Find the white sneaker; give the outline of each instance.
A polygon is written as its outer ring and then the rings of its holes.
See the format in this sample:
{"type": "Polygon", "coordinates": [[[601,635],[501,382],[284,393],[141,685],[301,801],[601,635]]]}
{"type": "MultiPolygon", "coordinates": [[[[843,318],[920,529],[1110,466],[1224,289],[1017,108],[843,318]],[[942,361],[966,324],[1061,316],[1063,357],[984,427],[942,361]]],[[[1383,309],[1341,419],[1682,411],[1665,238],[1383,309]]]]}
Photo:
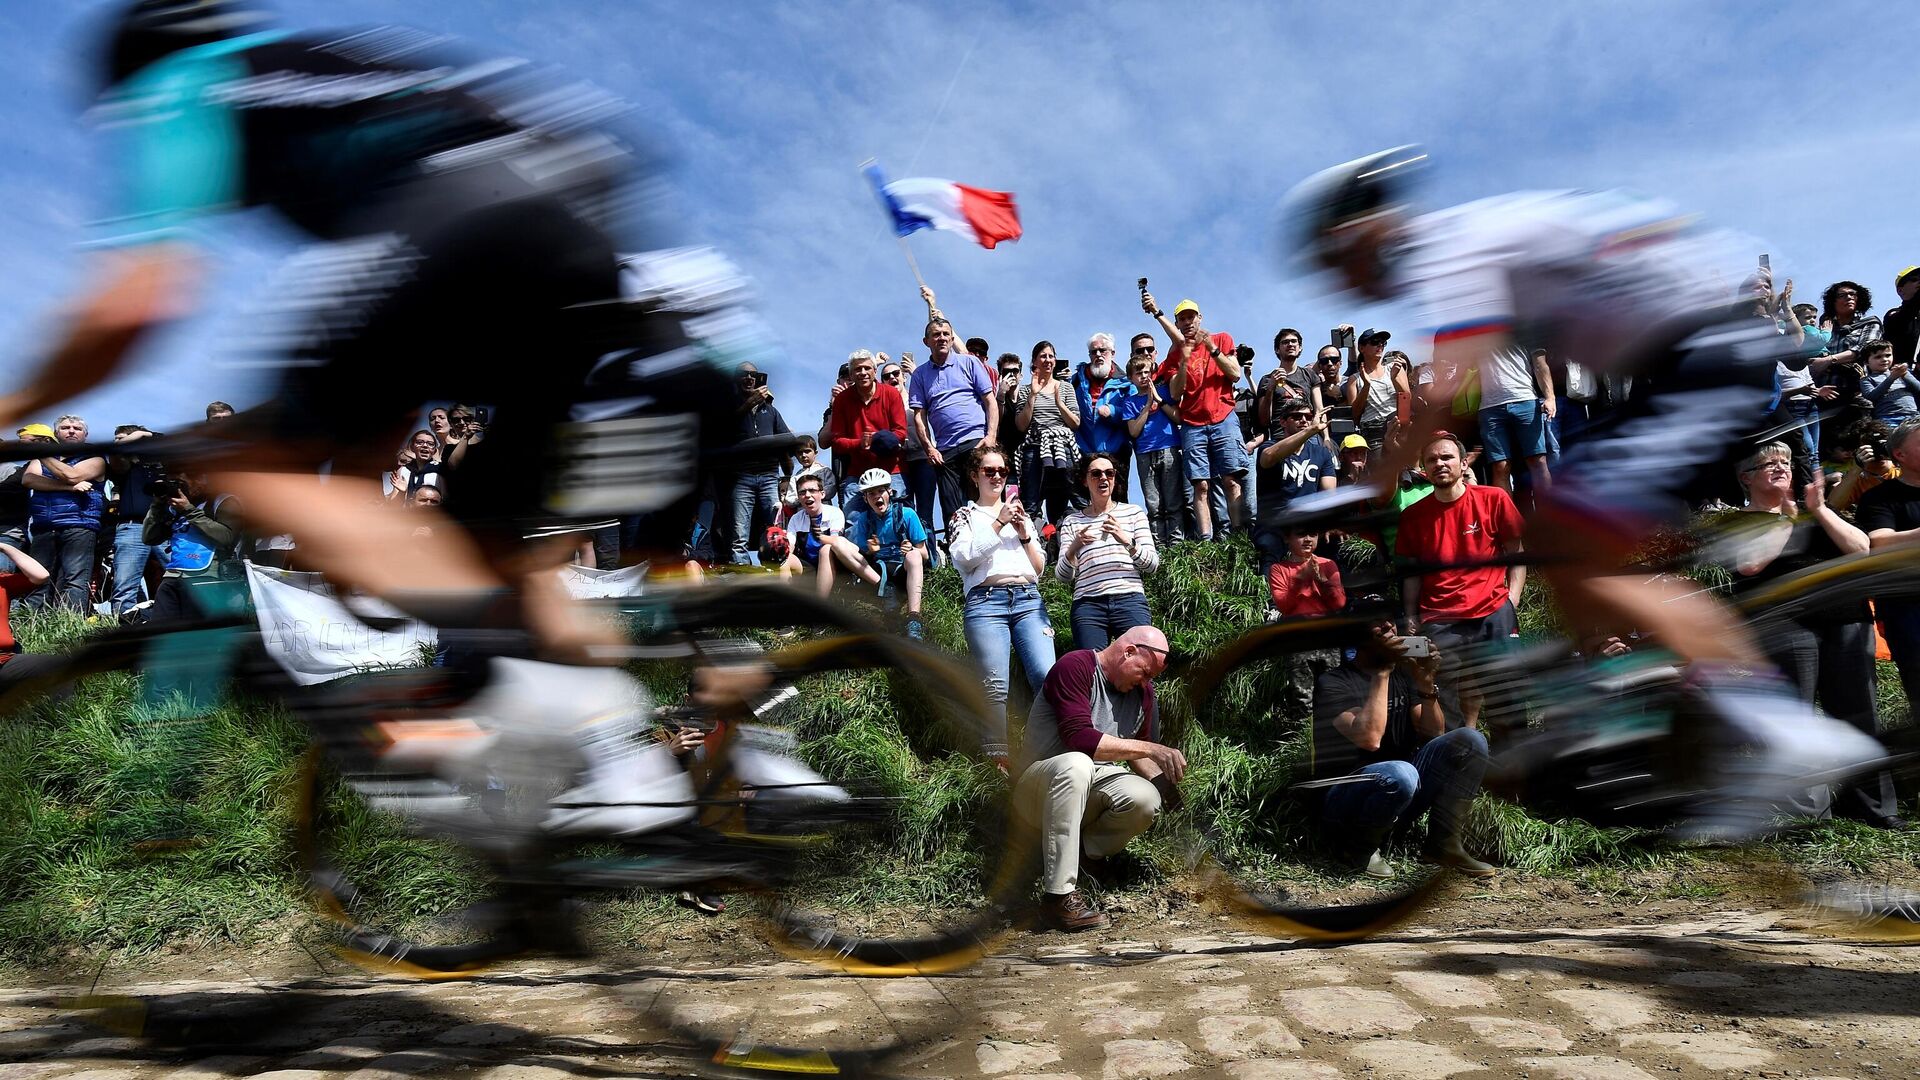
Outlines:
{"type": "Polygon", "coordinates": [[[1830,718],[1796,696],[1784,681],[1756,679],[1749,685],[1718,685],[1705,688],[1704,698],[1722,722],[1727,741],[1712,751],[1715,760],[1708,764],[1714,787],[1702,802],[1700,814],[1680,827],[1681,835],[1703,841],[1736,842],[1765,834],[1788,801],[1811,786],[1844,781],[1887,761],[1888,754],[1876,739],[1848,724],[1830,718]]]}

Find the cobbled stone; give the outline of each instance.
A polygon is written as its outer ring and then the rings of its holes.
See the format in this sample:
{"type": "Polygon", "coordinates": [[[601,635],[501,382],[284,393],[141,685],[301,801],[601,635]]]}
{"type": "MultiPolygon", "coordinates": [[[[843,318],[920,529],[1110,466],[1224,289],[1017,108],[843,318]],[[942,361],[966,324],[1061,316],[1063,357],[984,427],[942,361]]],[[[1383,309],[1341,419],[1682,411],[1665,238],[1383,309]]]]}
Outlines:
{"type": "Polygon", "coordinates": [[[1564,1005],[1578,1015],[1587,1025],[1604,1032],[1651,1023],[1654,1018],[1651,1008],[1642,1000],[1626,992],[1606,989],[1566,989],[1547,992],[1546,996],[1564,1005]]]}
{"type": "Polygon", "coordinates": [[[1489,982],[1478,976],[1429,972],[1404,972],[1394,972],[1393,979],[1405,989],[1431,1004],[1444,1008],[1487,1007],[1499,1002],[1499,994],[1489,982]]]}
{"type": "Polygon", "coordinates": [[[1231,1063],[1225,1066],[1225,1073],[1236,1080],[1342,1080],[1343,1073],[1332,1065],[1320,1062],[1277,1060],[1253,1060],[1231,1063]]]}
{"type": "Polygon", "coordinates": [[[1296,1051],[1301,1048],[1300,1042],[1282,1022],[1275,1018],[1247,1015],[1202,1016],[1197,1025],[1204,1048],[1215,1057],[1230,1060],[1296,1051]]]}
{"type": "Polygon", "coordinates": [[[1359,1035],[1411,1031],[1423,1018],[1398,998],[1388,992],[1335,986],[1288,991],[1279,995],[1284,1007],[1303,1024],[1325,1033],[1359,1035]]]}
{"type": "Polygon", "coordinates": [[[1527,1050],[1564,1051],[1572,1045],[1558,1027],[1507,1017],[1475,1016],[1455,1018],[1464,1024],[1479,1038],[1498,1048],[1527,1050]]]}
{"type": "Polygon", "coordinates": [[[1604,1056],[1574,1056],[1551,1058],[1520,1058],[1516,1063],[1526,1068],[1541,1070],[1560,1080],[1653,1080],[1652,1075],[1630,1063],[1617,1058],[1604,1056]]]}
{"type": "Polygon", "coordinates": [[[1756,1044],[1753,1036],[1745,1033],[1686,1032],[1625,1033],[1619,1037],[1622,1046],[1630,1049],[1652,1048],[1688,1059],[1702,1068],[1724,1070],[1755,1070],[1771,1063],[1775,1055],[1756,1044]]]}
{"type": "Polygon", "coordinates": [[[981,1042],[976,1049],[976,1063],[981,1073],[988,1075],[1004,1074],[1016,1070],[1028,1070],[1060,1060],[1058,1048],[1050,1043],[1016,1043],[989,1039],[981,1042]]]}
{"type": "Polygon", "coordinates": [[[1135,1078],[1164,1076],[1186,1071],[1194,1067],[1186,1057],[1187,1045],[1179,1040],[1116,1040],[1105,1043],[1103,1049],[1106,1057],[1102,1073],[1103,1080],[1131,1080],[1135,1078]]]}
{"type": "Polygon", "coordinates": [[[1446,1048],[1422,1042],[1407,1040],[1383,1040],[1354,1046],[1348,1051],[1352,1056],[1373,1068],[1378,1075],[1396,1080],[1442,1080],[1457,1073],[1478,1070],[1483,1066],[1459,1056],[1446,1048]]]}

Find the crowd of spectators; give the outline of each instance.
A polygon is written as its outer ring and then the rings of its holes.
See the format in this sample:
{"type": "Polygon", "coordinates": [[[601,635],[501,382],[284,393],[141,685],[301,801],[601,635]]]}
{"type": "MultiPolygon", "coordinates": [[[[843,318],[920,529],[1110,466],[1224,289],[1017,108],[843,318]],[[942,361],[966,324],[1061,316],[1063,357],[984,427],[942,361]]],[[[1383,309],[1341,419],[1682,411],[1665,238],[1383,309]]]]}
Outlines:
{"type": "MultiPolygon", "coordinates": [[[[1503,352],[1469,372],[1437,372],[1390,347],[1391,330],[1339,325],[1309,361],[1302,331],[1280,328],[1264,374],[1253,349],[1210,327],[1193,299],[1164,314],[1142,284],[1141,305],[1150,327],[1127,338],[1091,333],[1076,364],[1048,341],[995,357],[986,339],[961,337],[924,287],[926,360],[857,348],[839,372],[818,432],[713,476],[684,557],[705,567],[754,563],[787,577],[809,575],[823,595],[845,586],[877,590],[910,637],[923,638],[922,600],[928,571],[949,561],[962,579],[962,630],[995,711],[984,749],[1007,769],[1042,832],[1049,925],[1076,930],[1105,919],[1076,888],[1174,798],[1184,759],[1158,741],[1152,680],[1166,664],[1166,637],[1154,627],[1150,584],[1171,544],[1245,536],[1257,551],[1269,623],[1381,610],[1366,648],[1291,656],[1276,714],[1311,723],[1317,780],[1365,774],[1369,784],[1327,783],[1314,802],[1329,849],[1356,870],[1387,874],[1386,841],[1429,813],[1427,855],[1473,875],[1493,872],[1464,848],[1461,823],[1487,761],[1483,697],[1459,659],[1516,641],[1526,568],[1500,562],[1524,551],[1525,507],[1551,485],[1561,448],[1646,394],[1660,378],[1591,371],[1543,349],[1503,352]],[[1364,533],[1327,532],[1289,519],[1288,506],[1309,495],[1381,480],[1364,533]],[[1035,703],[1024,745],[1013,747],[1005,714],[1016,661],[1035,703]],[[1060,641],[1039,589],[1048,569],[1071,589],[1068,638],[1060,641]],[[1395,560],[1427,566],[1411,577],[1386,570],[1395,560]]],[[[1896,276],[1901,305],[1876,318],[1866,286],[1838,281],[1814,308],[1758,275],[1753,310],[1793,342],[1753,447],[1721,488],[1696,494],[1743,536],[1727,569],[1742,590],[1830,558],[1920,540],[1919,267],[1896,276]]],[[[239,559],[297,568],[297,538],[245,536],[238,501],[140,456],[145,426],[117,427],[115,453],[61,452],[90,438],[86,420],[69,414],[19,429],[19,439],[48,444],[47,457],[0,469],[0,593],[15,606],[64,607],[103,618],[180,618],[210,607],[209,589],[234,580],[239,559]]],[[[1809,617],[1766,645],[1783,675],[1835,716],[1877,732],[1874,651],[1881,638],[1911,696],[1920,689],[1920,605],[1895,601],[1809,617]]],[[[461,404],[430,409],[379,478],[382,497],[407,509],[457,503],[462,460],[485,436],[489,409],[461,404]]],[[[746,363],[736,372],[738,438],[792,435],[766,372],[746,363]]],[[[1883,775],[1838,791],[1809,793],[1809,807],[1903,828],[1890,781],[1883,775]]],[[[579,561],[609,567],[625,561],[622,526],[607,526],[580,542],[579,561]]],[[[1610,654],[1633,636],[1624,628],[1601,628],[1610,654]]],[[[0,650],[18,651],[2,620],[0,650]]],[[[215,401],[209,422],[234,415],[215,401]]]]}

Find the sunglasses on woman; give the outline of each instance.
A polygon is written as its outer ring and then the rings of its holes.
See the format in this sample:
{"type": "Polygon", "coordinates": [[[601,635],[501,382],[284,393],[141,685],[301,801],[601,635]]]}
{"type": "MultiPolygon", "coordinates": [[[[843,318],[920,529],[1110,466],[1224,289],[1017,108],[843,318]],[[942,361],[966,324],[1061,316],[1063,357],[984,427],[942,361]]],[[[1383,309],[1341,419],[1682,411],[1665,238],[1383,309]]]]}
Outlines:
{"type": "Polygon", "coordinates": [[[1008,473],[1007,467],[989,467],[983,466],[978,471],[981,475],[991,477],[1005,477],[1008,473]]]}

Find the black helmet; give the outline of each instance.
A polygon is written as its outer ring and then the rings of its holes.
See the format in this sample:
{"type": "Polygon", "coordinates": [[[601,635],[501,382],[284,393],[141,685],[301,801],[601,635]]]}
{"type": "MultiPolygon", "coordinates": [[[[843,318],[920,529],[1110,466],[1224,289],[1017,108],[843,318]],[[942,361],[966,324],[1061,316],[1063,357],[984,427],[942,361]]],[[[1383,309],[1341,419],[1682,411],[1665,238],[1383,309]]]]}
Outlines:
{"type": "Polygon", "coordinates": [[[150,64],[180,50],[262,30],[274,20],[270,12],[256,0],[136,0],[110,22],[103,54],[102,92],[112,88],[150,64]]]}
{"type": "Polygon", "coordinates": [[[1283,237],[1289,259],[1306,259],[1318,265],[1328,265],[1337,253],[1337,245],[1329,244],[1329,236],[1337,227],[1403,203],[1429,158],[1423,148],[1411,144],[1380,151],[1325,170],[1296,185],[1283,201],[1283,237]]]}

